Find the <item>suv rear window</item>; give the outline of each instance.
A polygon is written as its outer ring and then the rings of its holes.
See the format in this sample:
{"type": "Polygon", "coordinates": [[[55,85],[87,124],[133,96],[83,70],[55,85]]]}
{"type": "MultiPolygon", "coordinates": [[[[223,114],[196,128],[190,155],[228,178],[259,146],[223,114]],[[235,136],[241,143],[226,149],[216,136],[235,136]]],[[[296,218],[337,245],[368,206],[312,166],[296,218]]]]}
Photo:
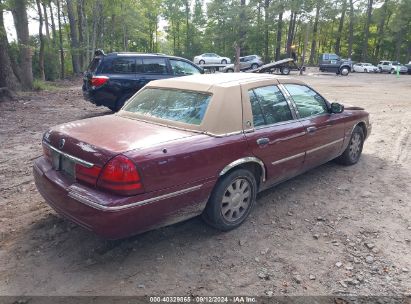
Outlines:
{"type": "Polygon", "coordinates": [[[142,91],[130,99],[123,110],[150,117],[158,118],[166,120],[176,121],[196,125],[200,125],[207,109],[211,96],[210,94],[190,91],[171,89],[147,88],[142,91]]]}
{"type": "Polygon", "coordinates": [[[97,57],[95,57],[90,63],[87,69],[87,71],[92,72],[90,73],[94,73],[96,70],[100,62],[101,58],[97,57]]]}

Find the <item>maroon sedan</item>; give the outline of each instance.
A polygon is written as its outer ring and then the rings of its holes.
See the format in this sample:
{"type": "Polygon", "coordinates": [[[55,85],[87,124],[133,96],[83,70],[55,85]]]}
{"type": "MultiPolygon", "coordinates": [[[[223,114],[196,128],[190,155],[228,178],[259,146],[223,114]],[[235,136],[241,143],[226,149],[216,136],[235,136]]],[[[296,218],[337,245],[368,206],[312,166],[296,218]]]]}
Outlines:
{"type": "Polygon", "coordinates": [[[34,177],[38,189],[45,199],[58,213],[108,239],[118,239],[177,222],[202,214],[207,223],[224,231],[237,227],[246,219],[252,208],[258,192],[333,159],[345,165],[355,164],[360,158],[364,141],[371,131],[368,115],[363,109],[329,102],[313,89],[297,80],[266,75],[236,73],[230,74],[188,76],[182,78],[153,81],[131,98],[118,114],[70,122],[53,128],[45,133],[43,140],[44,155],[34,162],[34,177]]]}

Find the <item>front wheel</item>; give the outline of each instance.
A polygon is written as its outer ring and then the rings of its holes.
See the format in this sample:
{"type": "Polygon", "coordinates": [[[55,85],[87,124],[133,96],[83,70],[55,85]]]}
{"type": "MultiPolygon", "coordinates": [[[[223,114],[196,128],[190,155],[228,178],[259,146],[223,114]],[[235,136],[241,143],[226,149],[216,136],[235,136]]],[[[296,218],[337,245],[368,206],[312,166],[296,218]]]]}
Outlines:
{"type": "Polygon", "coordinates": [[[337,162],[344,165],[353,165],[357,163],[360,158],[362,152],[365,136],[362,128],[358,126],[356,126],[353,131],[351,136],[350,141],[347,147],[344,151],[343,154],[336,159],[337,162]]]}
{"type": "Polygon", "coordinates": [[[200,60],[199,63],[201,65],[205,64],[205,61],[204,60],[200,60]]]}
{"type": "Polygon", "coordinates": [[[216,228],[223,231],[227,231],[235,228],[242,224],[249,214],[255,202],[257,189],[257,185],[255,177],[250,171],[243,169],[238,169],[224,176],[219,180],[212,193],[203,214],[203,218],[207,223],[216,228]]]}
{"type": "Polygon", "coordinates": [[[256,63],[254,63],[251,65],[251,69],[253,70],[258,68],[260,66],[256,63]]]}
{"type": "Polygon", "coordinates": [[[231,68],[227,68],[229,69],[226,69],[226,73],[233,73],[234,71],[235,70],[231,68]]]}
{"type": "Polygon", "coordinates": [[[224,58],[221,62],[221,64],[227,64],[227,60],[225,59],[224,58]]]}

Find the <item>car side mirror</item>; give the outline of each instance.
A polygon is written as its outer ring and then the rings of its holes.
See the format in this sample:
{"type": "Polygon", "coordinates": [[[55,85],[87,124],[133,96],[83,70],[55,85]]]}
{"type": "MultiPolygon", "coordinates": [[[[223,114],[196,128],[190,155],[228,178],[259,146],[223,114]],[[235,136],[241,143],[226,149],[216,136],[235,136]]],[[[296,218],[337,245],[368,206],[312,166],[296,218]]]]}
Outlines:
{"type": "Polygon", "coordinates": [[[344,110],[344,106],[342,104],[334,102],[335,103],[331,103],[331,113],[342,113],[344,110]]]}

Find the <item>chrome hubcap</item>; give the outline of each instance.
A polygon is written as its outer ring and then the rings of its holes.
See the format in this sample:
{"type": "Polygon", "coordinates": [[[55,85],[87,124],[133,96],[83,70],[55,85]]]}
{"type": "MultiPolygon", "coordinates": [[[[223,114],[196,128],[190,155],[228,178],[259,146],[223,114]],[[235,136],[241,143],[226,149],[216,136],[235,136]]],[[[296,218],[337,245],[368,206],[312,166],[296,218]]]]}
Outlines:
{"type": "Polygon", "coordinates": [[[350,143],[350,155],[353,160],[357,159],[359,155],[361,146],[361,137],[359,133],[354,133],[350,143]]]}
{"type": "Polygon", "coordinates": [[[250,204],[251,194],[251,190],[250,183],[246,179],[242,178],[238,178],[231,183],[227,188],[224,194],[222,201],[222,206],[221,211],[223,216],[226,221],[233,222],[237,221],[247,210],[250,204]]]}

